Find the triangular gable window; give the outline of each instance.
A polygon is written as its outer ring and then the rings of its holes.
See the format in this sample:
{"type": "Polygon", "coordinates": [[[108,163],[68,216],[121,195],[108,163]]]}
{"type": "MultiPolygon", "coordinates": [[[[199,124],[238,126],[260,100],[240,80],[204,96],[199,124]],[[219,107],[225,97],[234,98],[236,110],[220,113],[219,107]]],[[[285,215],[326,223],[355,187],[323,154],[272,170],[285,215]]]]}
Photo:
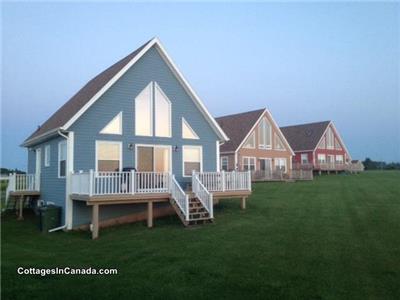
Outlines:
{"type": "Polygon", "coordinates": [[[255,147],[255,132],[253,132],[247,140],[243,147],[245,148],[249,148],[254,149],[255,147]]]}
{"type": "Polygon", "coordinates": [[[121,112],[113,118],[100,132],[102,134],[117,134],[121,135],[122,133],[122,112],[121,112]]]}
{"type": "Polygon", "coordinates": [[[341,150],[342,148],[340,142],[339,143],[338,139],[335,138],[335,149],[341,150]]]}
{"type": "Polygon", "coordinates": [[[275,149],[280,150],[285,150],[285,147],[280,137],[276,134],[275,135],[275,149]]]}
{"type": "Polygon", "coordinates": [[[325,135],[321,140],[321,141],[318,147],[320,149],[325,149],[326,147],[326,142],[325,135]]]}
{"type": "Polygon", "coordinates": [[[196,133],[187,122],[183,117],[182,119],[182,138],[189,139],[199,139],[199,137],[196,133]]]}

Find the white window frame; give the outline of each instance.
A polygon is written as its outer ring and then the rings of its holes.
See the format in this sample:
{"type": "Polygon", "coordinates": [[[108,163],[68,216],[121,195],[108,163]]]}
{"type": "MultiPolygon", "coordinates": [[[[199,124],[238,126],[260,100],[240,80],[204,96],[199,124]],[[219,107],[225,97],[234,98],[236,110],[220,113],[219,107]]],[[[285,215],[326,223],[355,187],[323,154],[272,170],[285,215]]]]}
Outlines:
{"type": "Polygon", "coordinates": [[[49,144],[44,147],[44,165],[45,167],[49,167],[51,163],[51,148],[50,144],[49,144]]]}
{"type": "MultiPolygon", "coordinates": [[[[259,138],[258,145],[259,143],[258,148],[260,149],[271,150],[272,148],[272,138],[273,140],[272,133],[272,126],[269,120],[265,117],[263,117],[260,122],[259,126],[258,127],[258,140],[259,138]],[[261,126],[263,123],[264,122],[269,125],[269,133],[270,141],[269,139],[269,144],[268,146],[268,141],[264,141],[267,143],[265,144],[261,144],[261,140],[260,137],[262,130],[262,126],[261,126]]],[[[264,132],[265,136],[266,139],[266,132],[264,132]]]]}
{"type": "Polygon", "coordinates": [[[119,144],[120,146],[119,170],[121,173],[123,162],[122,164],[123,150],[123,143],[120,141],[99,140],[96,140],[95,143],[95,170],[97,173],[98,169],[98,148],[100,143],[113,144],[119,144]]]}
{"type": "Polygon", "coordinates": [[[244,159],[248,159],[248,162],[250,163],[247,164],[248,170],[252,171],[250,167],[251,166],[250,161],[251,160],[255,161],[254,162],[254,171],[258,170],[257,169],[257,164],[256,157],[248,156],[243,156],[242,159],[242,168],[243,172],[245,170],[244,166],[246,165],[244,161],[246,160],[244,159]]]}
{"type": "Polygon", "coordinates": [[[188,148],[193,148],[200,149],[200,172],[203,172],[203,147],[198,145],[183,145],[182,148],[182,177],[183,177],[187,178],[192,176],[192,174],[188,175],[185,175],[185,169],[184,162],[185,164],[184,157],[184,150],[188,148]]]}
{"type": "Polygon", "coordinates": [[[308,153],[301,153],[300,161],[302,165],[304,165],[309,164],[309,160],[308,153]],[[305,155],[306,159],[307,162],[303,162],[303,158],[305,155]]]}
{"type": "Polygon", "coordinates": [[[197,134],[189,124],[183,116],[182,118],[182,137],[183,139],[187,139],[191,140],[193,139],[198,140],[199,138],[199,136],[197,134]],[[185,125],[191,132],[194,136],[195,137],[185,137],[183,136],[183,132],[184,130],[183,129],[185,125]]]}
{"type": "Polygon", "coordinates": [[[171,138],[172,136],[172,103],[170,100],[161,88],[157,83],[158,82],[154,82],[154,87],[152,90],[152,98],[154,101],[153,109],[154,119],[154,127],[155,125],[154,132],[154,136],[159,137],[164,137],[171,138]],[[157,135],[157,117],[156,110],[157,104],[156,93],[156,89],[157,89],[159,93],[163,95],[165,99],[168,103],[168,107],[169,125],[168,123],[169,131],[169,135],[157,135]]]}
{"type": "Polygon", "coordinates": [[[121,110],[115,117],[104,126],[100,132],[100,134],[113,135],[122,135],[123,133],[123,113],[121,110]],[[120,125],[119,132],[117,133],[113,133],[105,132],[105,128],[112,122],[119,117],[120,119],[120,125]]]}
{"type": "Polygon", "coordinates": [[[169,163],[169,172],[172,172],[172,167],[173,169],[172,162],[172,158],[173,154],[172,147],[171,145],[153,144],[135,144],[135,161],[135,167],[137,170],[138,163],[137,158],[138,160],[138,147],[149,147],[153,148],[153,172],[154,170],[154,165],[155,167],[154,160],[154,154],[155,148],[165,148],[169,149],[170,154],[169,163]]]}
{"type": "Polygon", "coordinates": [[[65,178],[66,176],[66,174],[63,176],[60,175],[61,167],[60,169],[61,162],[60,158],[61,150],[61,145],[65,145],[65,149],[66,157],[65,162],[66,160],[65,167],[65,173],[67,173],[67,162],[68,158],[67,147],[67,143],[64,139],[64,141],[60,141],[58,144],[58,178],[65,178]]]}
{"type": "Polygon", "coordinates": [[[275,170],[276,170],[278,165],[280,167],[282,166],[281,162],[283,162],[284,169],[284,173],[287,173],[288,169],[287,163],[287,159],[285,158],[275,158],[275,164],[274,162],[275,170]]]}
{"type": "Polygon", "coordinates": [[[135,98],[133,102],[134,104],[134,118],[135,116],[134,125],[134,132],[135,136],[146,136],[146,137],[155,135],[154,134],[154,123],[153,125],[154,119],[154,111],[153,98],[154,93],[153,89],[153,82],[150,82],[144,89],[140,91],[138,95],[135,98]],[[137,121],[138,123],[136,104],[137,98],[144,90],[149,88],[150,85],[150,134],[138,134],[137,131],[137,121]]]}
{"type": "Polygon", "coordinates": [[[253,131],[245,142],[243,148],[250,149],[255,149],[256,147],[256,142],[255,131],[253,131]],[[247,146],[247,143],[248,145],[251,138],[253,141],[253,145],[255,146],[247,146]]]}
{"type": "Polygon", "coordinates": [[[328,163],[326,161],[326,154],[320,153],[319,154],[318,152],[317,157],[318,164],[324,164],[328,163]],[[323,161],[319,161],[321,160],[320,157],[323,157],[324,159],[323,161]]]}
{"type": "Polygon", "coordinates": [[[338,154],[336,155],[335,156],[335,163],[338,164],[344,164],[344,156],[342,154],[338,154]],[[338,160],[338,157],[341,157],[341,160],[338,160]]]}
{"type": "Polygon", "coordinates": [[[228,171],[229,169],[229,157],[227,156],[221,156],[221,171],[224,170],[224,171],[228,171]],[[224,163],[222,162],[226,161],[226,170],[223,169],[224,163]]]}

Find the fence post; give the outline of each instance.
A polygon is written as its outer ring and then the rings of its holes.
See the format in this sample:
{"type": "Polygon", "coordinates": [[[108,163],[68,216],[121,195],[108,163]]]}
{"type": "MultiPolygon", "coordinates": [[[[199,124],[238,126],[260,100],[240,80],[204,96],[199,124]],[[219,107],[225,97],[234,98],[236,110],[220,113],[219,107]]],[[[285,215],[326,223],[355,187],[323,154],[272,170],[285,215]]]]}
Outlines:
{"type": "Polygon", "coordinates": [[[134,195],[135,193],[135,171],[133,170],[132,169],[130,174],[131,178],[131,194],[134,195]]]}
{"type": "Polygon", "coordinates": [[[226,189],[226,175],[224,170],[222,170],[222,191],[224,192],[226,189]]]}
{"type": "Polygon", "coordinates": [[[93,195],[94,179],[93,181],[94,177],[94,173],[92,169],[90,169],[89,174],[89,196],[92,196],[93,195]]]}

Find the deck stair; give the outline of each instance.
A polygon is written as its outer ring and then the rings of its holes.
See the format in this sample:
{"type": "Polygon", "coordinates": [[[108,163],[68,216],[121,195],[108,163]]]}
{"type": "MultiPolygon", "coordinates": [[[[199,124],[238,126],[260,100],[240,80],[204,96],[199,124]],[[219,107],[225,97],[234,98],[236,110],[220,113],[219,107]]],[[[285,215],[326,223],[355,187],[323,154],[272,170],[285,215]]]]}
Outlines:
{"type": "Polygon", "coordinates": [[[178,216],[182,222],[184,226],[188,227],[192,226],[205,224],[212,223],[213,219],[211,218],[209,213],[197,197],[193,197],[189,199],[189,220],[186,220],[185,216],[172,198],[170,202],[178,216]]]}

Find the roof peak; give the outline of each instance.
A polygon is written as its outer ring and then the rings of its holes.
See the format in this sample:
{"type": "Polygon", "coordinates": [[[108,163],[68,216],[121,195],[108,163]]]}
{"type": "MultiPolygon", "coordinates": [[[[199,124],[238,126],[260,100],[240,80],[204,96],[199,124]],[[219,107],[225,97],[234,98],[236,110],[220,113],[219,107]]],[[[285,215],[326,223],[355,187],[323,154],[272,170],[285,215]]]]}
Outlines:
{"type": "Polygon", "coordinates": [[[328,124],[332,122],[331,120],[324,120],[326,121],[321,121],[305,123],[291,125],[283,126],[279,127],[282,128],[286,128],[293,127],[306,126],[320,124],[324,124],[324,123],[328,124]]]}
{"type": "Polygon", "coordinates": [[[259,111],[262,112],[260,111],[264,111],[267,109],[265,108],[260,108],[262,109],[257,109],[249,111],[238,113],[237,113],[226,115],[221,116],[214,118],[217,119],[228,117],[237,116],[247,114],[254,113],[259,111]]]}

